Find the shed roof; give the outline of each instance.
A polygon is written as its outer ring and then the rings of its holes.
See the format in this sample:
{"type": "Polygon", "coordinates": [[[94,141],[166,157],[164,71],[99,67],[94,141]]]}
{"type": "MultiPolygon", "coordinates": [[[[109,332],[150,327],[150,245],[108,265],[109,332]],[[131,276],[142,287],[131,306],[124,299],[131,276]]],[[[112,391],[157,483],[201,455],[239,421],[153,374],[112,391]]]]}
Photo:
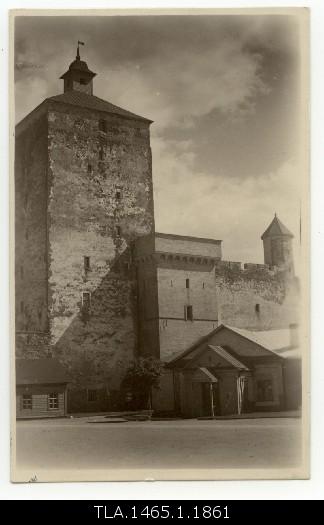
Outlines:
{"type": "Polygon", "coordinates": [[[51,358],[44,358],[40,359],[16,359],[16,385],[37,384],[48,384],[69,383],[69,378],[66,369],[57,359],[51,358]]]}

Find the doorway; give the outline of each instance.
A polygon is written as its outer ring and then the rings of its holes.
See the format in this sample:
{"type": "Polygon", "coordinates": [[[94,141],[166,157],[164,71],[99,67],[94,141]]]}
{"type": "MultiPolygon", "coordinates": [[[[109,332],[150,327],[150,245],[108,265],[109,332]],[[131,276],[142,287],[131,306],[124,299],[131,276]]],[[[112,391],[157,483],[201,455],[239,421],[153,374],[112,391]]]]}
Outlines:
{"type": "Polygon", "coordinates": [[[202,396],[201,397],[202,401],[201,406],[201,415],[207,417],[212,417],[220,414],[219,389],[219,382],[213,382],[207,383],[201,383],[201,392],[202,396]]]}

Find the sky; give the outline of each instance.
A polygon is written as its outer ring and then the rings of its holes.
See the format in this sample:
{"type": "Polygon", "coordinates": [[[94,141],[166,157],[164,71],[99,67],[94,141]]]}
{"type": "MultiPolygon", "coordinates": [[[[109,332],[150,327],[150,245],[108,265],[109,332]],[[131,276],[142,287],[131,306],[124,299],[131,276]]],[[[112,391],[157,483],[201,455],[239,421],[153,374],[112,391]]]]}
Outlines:
{"type": "Polygon", "coordinates": [[[81,49],[81,57],[97,75],[94,80],[94,95],[152,120],[151,136],[156,231],[223,239],[223,259],[246,262],[263,262],[262,234],[273,218],[275,212],[295,236],[294,247],[296,259],[298,252],[301,191],[301,154],[303,147],[301,140],[300,82],[301,76],[299,27],[295,16],[262,15],[200,16],[163,16],[61,17],[17,17],[15,27],[15,99],[16,121],[20,120],[45,98],[63,92],[63,81],[58,79],[75,57],[77,40],[85,42],[81,49]]]}

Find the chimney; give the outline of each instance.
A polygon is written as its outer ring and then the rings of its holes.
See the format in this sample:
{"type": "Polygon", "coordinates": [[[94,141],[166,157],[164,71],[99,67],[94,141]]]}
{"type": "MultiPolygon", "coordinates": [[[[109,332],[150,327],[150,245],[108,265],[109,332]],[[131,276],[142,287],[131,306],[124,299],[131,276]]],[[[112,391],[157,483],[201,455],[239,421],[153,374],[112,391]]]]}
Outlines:
{"type": "Polygon", "coordinates": [[[293,347],[298,347],[299,345],[299,335],[298,330],[299,332],[299,328],[298,324],[291,324],[289,325],[290,333],[290,346],[293,347]]]}

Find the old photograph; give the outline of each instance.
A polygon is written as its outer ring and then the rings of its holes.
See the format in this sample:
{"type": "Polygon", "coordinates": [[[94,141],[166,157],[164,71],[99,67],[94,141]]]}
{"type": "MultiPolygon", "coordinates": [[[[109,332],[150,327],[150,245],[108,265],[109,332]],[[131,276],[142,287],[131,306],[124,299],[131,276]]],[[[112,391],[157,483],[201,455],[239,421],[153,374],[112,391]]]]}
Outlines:
{"type": "Polygon", "coordinates": [[[215,10],[123,12],[105,11],[19,11],[11,13],[11,107],[12,145],[11,172],[12,352],[12,481],[262,479],[304,479],[308,477],[309,438],[308,233],[309,216],[308,195],[308,12],[304,9],[215,10]]]}

